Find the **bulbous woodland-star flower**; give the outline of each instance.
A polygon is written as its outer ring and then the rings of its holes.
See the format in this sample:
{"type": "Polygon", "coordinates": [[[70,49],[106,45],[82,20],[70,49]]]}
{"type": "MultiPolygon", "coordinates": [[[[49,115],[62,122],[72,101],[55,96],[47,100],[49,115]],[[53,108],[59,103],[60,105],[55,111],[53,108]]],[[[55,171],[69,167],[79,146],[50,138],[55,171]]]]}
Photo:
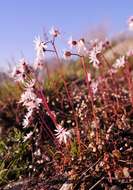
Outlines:
{"type": "Polygon", "coordinates": [[[118,69],[122,67],[124,67],[125,63],[125,56],[121,56],[121,57],[117,59],[113,66],[113,68],[118,69]]]}
{"type": "Polygon", "coordinates": [[[43,56],[46,49],[47,49],[47,45],[41,40],[40,36],[36,37],[35,36],[34,45],[35,43],[35,48],[37,55],[37,57],[40,57],[42,54],[43,56]]]}
{"type": "Polygon", "coordinates": [[[52,27],[49,32],[51,36],[56,37],[58,37],[60,34],[59,30],[54,27],[52,27]]]}
{"type": "Polygon", "coordinates": [[[66,144],[68,139],[71,138],[71,134],[70,131],[69,131],[61,126],[62,125],[58,125],[56,129],[55,128],[56,136],[56,137],[61,145],[62,142],[66,144]]]}
{"type": "Polygon", "coordinates": [[[93,65],[95,68],[99,68],[100,61],[98,59],[97,55],[101,53],[103,48],[102,43],[103,42],[100,42],[93,47],[92,48],[89,52],[89,57],[90,61],[93,65]]]}

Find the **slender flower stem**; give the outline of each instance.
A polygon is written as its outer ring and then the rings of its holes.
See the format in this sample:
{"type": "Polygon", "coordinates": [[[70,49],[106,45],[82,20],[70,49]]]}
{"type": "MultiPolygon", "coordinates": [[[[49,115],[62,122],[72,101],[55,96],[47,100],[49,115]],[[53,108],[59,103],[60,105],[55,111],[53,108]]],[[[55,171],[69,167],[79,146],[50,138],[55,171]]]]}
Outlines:
{"type": "Polygon", "coordinates": [[[62,64],[59,57],[55,44],[55,40],[54,38],[52,42],[51,42],[55,53],[58,60],[59,66],[62,66],[62,64]]]}
{"type": "Polygon", "coordinates": [[[85,63],[84,57],[82,55],[81,60],[81,62],[83,67],[86,78],[86,80],[88,91],[88,98],[90,96],[91,99],[89,100],[91,100],[92,110],[93,115],[95,124],[96,126],[96,141],[98,145],[99,139],[99,127],[97,122],[96,115],[94,109],[93,95],[91,87],[88,80],[87,73],[88,73],[87,70],[85,63]]]}
{"type": "MultiPolygon", "coordinates": [[[[66,82],[63,75],[61,73],[61,78],[63,81],[64,85],[67,95],[69,102],[73,110],[74,114],[74,118],[76,125],[76,134],[79,147],[79,153],[80,151],[80,140],[81,142],[80,135],[80,131],[79,130],[77,117],[75,113],[75,112],[72,101],[71,99],[72,99],[68,90],[66,82]]],[[[52,42],[53,47],[57,58],[60,65],[61,67],[62,65],[58,54],[55,44],[55,37],[52,42]]],[[[79,54],[74,54],[77,55],[79,54]]]]}
{"type": "Polygon", "coordinates": [[[60,147],[53,133],[43,118],[42,114],[41,113],[39,114],[41,121],[42,125],[41,125],[44,129],[44,124],[45,126],[48,131],[47,133],[54,143],[59,149],[60,147]],[[53,138],[51,138],[51,137],[52,137],[53,138]]]}
{"type": "Polygon", "coordinates": [[[128,83],[128,87],[130,95],[130,100],[133,107],[133,83],[131,74],[129,64],[130,63],[126,62],[125,73],[126,78],[128,83]]]}
{"type": "MultiPolygon", "coordinates": [[[[117,95],[118,94],[117,89],[116,87],[115,89],[115,85],[117,82],[115,79],[115,77],[113,77],[112,72],[109,72],[109,75],[112,82],[112,84],[114,87],[114,91],[117,95]]],[[[110,64],[103,53],[102,54],[103,59],[109,70],[111,69],[111,65],[110,64]]],[[[101,92],[103,99],[105,107],[107,104],[108,106],[108,104],[105,97],[104,97],[103,93],[103,89],[101,89],[102,94],[101,92]]],[[[116,96],[117,107],[118,109],[120,105],[118,97],[116,96]]],[[[109,91],[110,88],[107,80],[105,83],[105,85],[109,91]]],[[[101,77],[104,79],[103,73],[101,72],[101,77]]],[[[114,109],[115,113],[117,113],[116,109],[115,111],[114,109]]],[[[100,72],[101,70],[102,70],[101,68],[100,72]]]]}
{"type": "Polygon", "coordinates": [[[57,125],[57,123],[56,118],[52,112],[51,111],[47,103],[47,101],[42,91],[42,90],[39,91],[40,93],[43,104],[47,111],[50,117],[55,125],[56,127],[57,125]]]}

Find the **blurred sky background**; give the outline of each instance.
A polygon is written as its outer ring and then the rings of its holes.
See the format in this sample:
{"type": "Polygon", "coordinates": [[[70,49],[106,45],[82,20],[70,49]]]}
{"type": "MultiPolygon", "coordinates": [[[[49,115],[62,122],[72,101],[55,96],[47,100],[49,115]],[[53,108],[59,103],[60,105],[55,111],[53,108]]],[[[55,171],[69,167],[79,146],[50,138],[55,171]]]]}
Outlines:
{"type": "Polygon", "coordinates": [[[127,30],[127,18],[133,14],[133,0],[0,0],[0,69],[5,68],[8,62],[12,62],[15,60],[20,59],[23,55],[32,62],[35,56],[33,41],[34,37],[38,35],[38,34],[42,36],[44,30],[48,32],[51,26],[57,26],[61,30],[62,36],[59,44],[57,45],[64,49],[63,45],[71,35],[77,37],[79,37],[87,32],[97,25],[104,23],[108,27],[108,31],[111,35],[122,31],[127,30]]]}

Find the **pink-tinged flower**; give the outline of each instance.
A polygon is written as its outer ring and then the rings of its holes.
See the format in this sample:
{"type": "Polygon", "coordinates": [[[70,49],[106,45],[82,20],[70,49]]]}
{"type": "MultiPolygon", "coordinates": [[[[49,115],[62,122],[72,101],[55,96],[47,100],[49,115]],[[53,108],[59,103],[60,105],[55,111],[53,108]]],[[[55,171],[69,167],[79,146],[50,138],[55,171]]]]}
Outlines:
{"type": "Polygon", "coordinates": [[[71,58],[72,53],[69,51],[65,51],[63,55],[64,60],[65,59],[67,59],[71,58]]]}
{"type": "Polygon", "coordinates": [[[37,110],[42,102],[42,100],[41,99],[37,97],[32,88],[28,88],[21,96],[19,103],[22,103],[24,107],[25,105],[27,109],[30,110],[36,108],[37,110]]]}
{"type": "Polygon", "coordinates": [[[93,94],[97,94],[96,93],[98,89],[98,81],[93,81],[91,84],[91,89],[92,87],[93,94]]]}
{"type": "Polygon", "coordinates": [[[133,50],[129,50],[126,54],[127,57],[129,57],[133,56],[133,50]]]}
{"type": "Polygon", "coordinates": [[[130,16],[128,19],[128,26],[129,30],[133,31],[133,16],[130,16]]]}
{"type": "Polygon", "coordinates": [[[122,56],[118,59],[117,59],[113,66],[113,68],[118,69],[125,66],[125,56],[122,56]]]}
{"type": "Polygon", "coordinates": [[[58,37],[60,34],[59,30],[53,27],[52,27],[50,31],[49,30],[50,35],[54,37],[58,37]]]}
{"type": "Polygon", "coordinates": [[[84,55],[88,54],[88,51],[86,46],[85,41],[82,37],[79,41],[78,39],[77,45],[77,49],[78,53],[84,55]]]}
{"type": "Polygon", "coordinates": [[[25,72],[28,68],[27,60],[24,58],[23,58],[19,60],[19,69],[21,72],[25,72]]]}
{"type": "Polygon", "coordinates": [[[85,39],[83,38],[79,39],[78,42],[79,46],[83,46],[82,47],[85,45],[85,39]]]}
{"type": "Polygon", "coordinates": [[[36,36],[34,41],[35,45],[35,49],[37,53],[37,57],[43,56],[45,51],[46,51],[47,47],[47,46],[41,39],[39,35],[37,38],[36,36]]]}
{"type": "Polygon", "coordinates": [[[23,83],[25,79],[25,74],[20,71],[17,67],[14,67],[13,72],[12,70],[11,76],[14,80],[16,82],[22,82],[23,83]]]}
{"type": "Polygon", "coordinates": [[[96,52],[92,50],[93,51],[90,51],[89,55],[90,63],[92,63],[94,67],[98,69],[100,64],[99,60],[97,58],[97,53],[96,52]]]}
{"type": "Polygon", "coordinates": [[[76,46],[77,45],[77,41],[72,39],[72,37],[70,37],[68,41],[68,45],[72,48],[76,46]]]}
{"type": "Polygon", "coordinates": [[[71,138],[71,134],[70,131],[67,130],[60,125],[59,124],[55,130],[56,134],[56,137],[61,145],[62,142],[66,144],[68,139],[71,138]]]}
{"type": "Polygon", "coordinates": [[[111,42],[107,39],[106,38],[103,42],[103,48],[107,49],[107,48],[111,47],[111,42]]]}
{"type": "Polygon", "coordinates": [[[28,67],[26,63],[25,59],[21,59],[19,62],[19,65],[15,67],[14,68],[11,74],[11,77],[14,78],[14,81],[19,82],[24,82],[26,76],[25,75],[26,72],[28,67]]]}
{"type": "Polygon", "coordinates": [[[28,65],[26,60],[25,59],[21,59],[19,62],[19,65],[14,68],[11,74],[11,77],[15,79],[13,80],[17,82],[23,82],[21,83],[25,82],[26,77],[27,79],[27,74],[29,74],[33,72],[33,71],[32,67],[28,65]]]}
{"type": "Polygon", "coordinates": [[[31,137],[33,134],[33,132],[28,133],[25,137],[24,135],[24,139],[23,142],[26,142],[30,137],[31,139],[31,137]]]}
{"type": "Polygon", "coordinates": [[[27,107],[28,111],[29,110],[36,108],[37,110],[42,102],[43,101],[39,98],[36,98],[36,99],[28,101],[23,103],[23,105],[27,107]]]}
{"type": "Polygon", "coordinates": [[[33,89],[28,89],[23,93],[22,92],[21,97],[19,103],[24,103],[28,101],[36,99],[37,96],[36,95],[33,91],[33,89]]]}
{"type": "Polygon", "coordinates": [[[97,55],[101,53],[103,48],[102,43],[103,42],[100,42],[94,46],[89,52],[89,57],[90,61],[93,65],[95,68],[99,68],[99,65],[100,63],[97,57],[97,55]]]}
{"type": "Polygon", "coordinates": [[[95,38],[96,39],[90,40],[90,46],[93,48],[94,47],[100,42],[99,39],[95,38]]]}

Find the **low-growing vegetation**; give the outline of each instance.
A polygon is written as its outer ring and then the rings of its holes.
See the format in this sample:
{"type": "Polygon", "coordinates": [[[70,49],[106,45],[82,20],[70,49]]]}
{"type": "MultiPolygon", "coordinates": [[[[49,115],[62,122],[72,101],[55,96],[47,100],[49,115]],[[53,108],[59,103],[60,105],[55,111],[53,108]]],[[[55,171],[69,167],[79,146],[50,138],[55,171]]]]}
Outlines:
{"type": "MultiPolygon", "coordinates": [[[[50,32],[51,37],[48,41],[43,40],[39,37],[35,39],[36,59],[34,65],[30,65],[26,59],[21,59],[19,65],[15,67],[10,75],[10,79],[1,84],[0,89],[0,132],[1,136],[0,143],[0,185],[2,189],[12,189],[16,187],[20,189],[71,190],[114,189],[132,189],[133,163],[132,151],[133,121],[133,69],[132,65],[133,61],[133,51],[131,50],[122,55],[113,51],[114,49],[110,41],[93,40],[89,42],[83,38],[76,40],[71,38],[68,42],[70,49],[65,51],[63,59],[60,57],[56,48],[56,38],[62,34],[56,29],[52,28],[50,32]],[[50,72],[48,66],[45,62],[45,53],[55,54],[57,67],[54,71],[50,72]],[[107,59],[106,54],[109,50],[114,55],[111,61],[107,59]],[[75,61],[72,62],[73,56],[75,61]]],[[[130,19],[129,26],[131,26],[132,19],[130,19]]]]}

